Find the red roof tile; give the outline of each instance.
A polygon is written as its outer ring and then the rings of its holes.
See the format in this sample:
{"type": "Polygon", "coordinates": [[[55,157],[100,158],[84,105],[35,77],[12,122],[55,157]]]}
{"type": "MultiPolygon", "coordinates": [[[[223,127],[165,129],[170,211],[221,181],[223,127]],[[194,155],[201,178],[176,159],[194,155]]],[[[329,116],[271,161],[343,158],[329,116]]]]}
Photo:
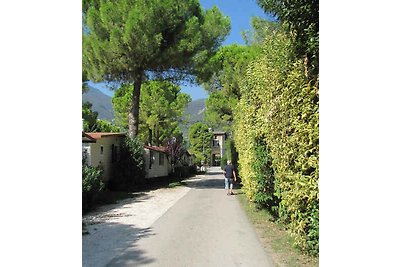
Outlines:
{"type": "Polygon", "coordinates": [[[96,141],[97,140],[93,138],[84,132],[82,130],[82,142],[87,143],[95,143],[96,141]]]}
{"type": "Polygon", "coordinates": [[[167,153],[167,149],[164,147],[152,146],[144,145],[144,149],[145,148],[156,151],[164,153],[167,153]]]}
{"type": "Polygon", "coordinates": [[[115,133],[99,132],[96,132],[92,133],[85,133],[89,136],[94,139],[98,140],[102,138],[102,137],[113,136],[126,136],[126,133],[115,133]]]}

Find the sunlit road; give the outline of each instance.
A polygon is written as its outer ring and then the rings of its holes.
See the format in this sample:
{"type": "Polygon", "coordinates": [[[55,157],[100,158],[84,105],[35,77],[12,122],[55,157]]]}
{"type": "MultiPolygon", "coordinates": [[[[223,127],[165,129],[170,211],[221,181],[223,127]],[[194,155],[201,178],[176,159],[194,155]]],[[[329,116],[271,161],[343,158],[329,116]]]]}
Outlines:
{"type": "Polygon", "coordinates": [[[221,168],[211,168],[206,176],[197,176],[186,183],[192,189],[178,201],[143,233],[130,242],[126,249],[109,261],[107,266],[273,266],[258,240],[255,233],[241,208],[236,196],[227,196],[223,188],[224,184],[221,168]]]}

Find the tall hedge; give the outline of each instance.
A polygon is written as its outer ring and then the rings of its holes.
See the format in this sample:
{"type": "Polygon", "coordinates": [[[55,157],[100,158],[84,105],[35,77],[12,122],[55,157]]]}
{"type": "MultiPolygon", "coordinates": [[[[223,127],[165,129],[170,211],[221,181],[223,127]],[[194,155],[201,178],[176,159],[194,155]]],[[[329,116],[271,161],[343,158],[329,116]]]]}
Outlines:
{"type": "Polygon", "coordinates": [[[224,143],[224,153],[221,159],[221,169],[222,169],[227,165],[227,161],[230,160],[231,160],[233,165],[236,166],[237,166],[238,157],[234,142],[234,140],[230,137],[228,137],[224,143]]]}
{"type": "Polygon", "coordinates": [[[307,71],[301,59],[296,60],[292,48],[292,38],[284,33],[280,32],[274,32],[267,36],[263,48],[263,55],[249,65],[246,77],[242,80],[243,94],[235,113],[235,130],[234,137],[236,146],[239,153],[239,170],[244,190],[250,200],[257,201],[270,199],[279,200],[279,206],[278,211],[280,220],[288,224],[289,229],[295,239],[295,244],[314,254],[318,254],[319,202],[318,184],[319,174],[319,150],[318,83],[311,85],[307,77],[307,71]],[[260,141],[265,144],[265,152],[269,155],[260,164],[260,141]],[[274,193],[271,192],[271,184],[262,179],[273,181],[274,193]],[[272,171],[266,175],[266,170],[272,171]]]}

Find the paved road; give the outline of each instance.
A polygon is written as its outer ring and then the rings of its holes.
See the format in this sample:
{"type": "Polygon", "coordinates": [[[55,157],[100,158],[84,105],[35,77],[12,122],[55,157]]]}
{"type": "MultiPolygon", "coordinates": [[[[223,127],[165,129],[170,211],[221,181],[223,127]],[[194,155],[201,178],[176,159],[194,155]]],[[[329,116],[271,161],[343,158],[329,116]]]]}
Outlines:
{"type": "MultiPolygon", "coordinates": [[[[227,196],[223,186],[224,182],[222,173],[219,168],[211,168],[206,176],[197,176],[187,182],[189,189],[170,208],[149,227],[140,229],[139,234],[128,230],[125,235],[121,235],[119,240],[123,240],[124,248],[117,251],[112,259],[108,258],[106,266],[273,266],[258,240],[255,233],[241,208],[236,196],[227,196]]],[[[87,260],[87,266],[91,265],[87,260]]]]}

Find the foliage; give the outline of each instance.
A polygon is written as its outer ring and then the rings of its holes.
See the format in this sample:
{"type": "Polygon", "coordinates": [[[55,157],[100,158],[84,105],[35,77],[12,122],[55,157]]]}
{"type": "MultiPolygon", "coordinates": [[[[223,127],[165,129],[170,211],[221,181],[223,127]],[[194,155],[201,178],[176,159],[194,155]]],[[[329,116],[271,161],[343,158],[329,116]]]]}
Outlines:
{"type": "Polygon", "coordinates": [[[98,119],[96,122],[97,127],[96,128],[94,132],[112,132],[116,133],[120,132],[120,128],[116,126],[105,120],[98,119]]]}
{"type": "Polygon", "coordinates": [[[184,155],[185,151],[184,147],[182,145],[182,136],[181,136],[177,138],[173,137],[168,140],[165,145],[167,151],[168,157],[168,159],[172,167],[174,173],[175,171],[175,166],[180,162],[183,155],[184,155]]]}
{"type": "Polygon", "coordinates": [[[212,71],[212,75],[210,79],[203,82],[203,85],[205,89],[211,92],[211,93],[206,101],[206,108],[205,119],[212,127],[221,129],[230,132],[231,130],[233,118],[233,112],[241,95],[239,83],[244,75],[248,63],[255,58],[258,50],[253,47],[242,46],[234,44],[235,45],[226,46],[222,47],[213,58],[212,57],[208,64],[209,71],[212,71]]]}
{"type": "Polygon", "coordinates": [[[201,161],[203,161],[210,164],[211,154],[211,142],[213,137],[213,133],[209,129],[209,127],[201,122],[199,122],[192,125],[189,129],[189,134],[190,152],[195,155],[195,164],[200,166],[201,161]]]}
{"type": "Polygon", "coordinates": [[[308,61],[307,64],[310,69],[310,73],[312,77],[316,78],[319,70],[319,4],[319,0],[257,0],[258,3],[265,11],[270,12],[277,16],[280,21],[288,25],[288,29],[295,34],[294,44],[295,52],[298,58],[306,57],[308,61]]]}
{"type": "Polygon", "coordinates": [[[223,91],[218,91],[211,93],[208,97],[205,102],[206,106],[206,110],[205,114],[204,119],[211,126],[216,129],[221,129],[225,131],[230,131],[233,120],[233,110],[236,105],[238,101],[237,98],[230,96],[232,95],[228,95],[223,91]]]}
{"type": "Polygon", "coordinates": [[[113,105],[115,122],[117,126],[122,128],[123,129],[128,129],[128,116],[132,100],[133,86],[128,84],[122,84],[118,89],[114,91],[114,94],[112,98],[112,103],[113,105]]]}
{"type": "Polygon", "coordinates": [[[175,179],[181,180],[185,178],[191,177],[192,175],[196,174],[196,166],[194,165],[192,166],[179,166],[175,168],[175,173],[171,174],[173,175],[175,179]]]}
{"type": "Polygon", "coordinates": [[[273,261],[274,266],[299,267],[317,267],[319,266],[318,262],[319,258],[304,253],[298,250],[293,247],[293,238],[285,230],[286,226],[278,222],[266,209],[260,209],[258,205],[247,200],[244,194],[237,194],[237,197],[243,209],[247,215],[247,217],[259,234],[261,243],[267,247],[271,247],[270,255],[273,261]]]}
{"type": "MultiPolygon", "coordinates": [[[[190,95],[180,92],[180,87],[170,82],[162,81],[148,81],[143,84],[141,91],[140,108],[140,128],[139,135],[142,140],[147,142],[152,145],[160,145],[173,136],[180,135],[179,120],[184,113],[184,109],[191,100],[190,95]]],[[[133,86],[129,85],[124,85],[116,91],[112,100],[116,119],[116,123],[124,128],[128,127],[128,115],[132,98],[133,86]]]]}
{"type": "Polygon", "coordinates": [[[148,78],[158,78],[180,80],[184,78],[191,78],[195,71],[195,67],[202,64],[214,53],[230,31],[230,25],[229,18],[225,16],[215,7],[205,11],[201,8],[198,0],[183,1],[175,0],[166,1],[158,0],[130,0],[112,1],[99,0],[95,1],[85,1],[83,5],[84,34],[83,39],[83,67],[87,72],[89,78],[95,81],[116,81],[135,85],[129,112],[129,136],[136,136],[138,132],[139,116],[139,104],[141,84],[148,78]]]}
{"type": "Polygon", "coordinates": [[[114,190],[128,192],[133,190],[144,182],[145,175],[144,156],[144,150],[143,146],[141,142],[138,138],[134,138],[126,137],[122,145],[121,149],[120,160],[113,164],[113,175],[109,183],[109,189],[114,190]]]}
{"type": "Polygon", "coordinates": [[[104,184],[101,180],[100,178],[102,174],[103,171],[101,169],[89,166],[88,166],[84,164],[82,166],[82,201],[83,209],[84,211],[88,210],[93,206],[95,197],[100,191],[104,189],[104,184]]]}
{"type": "Polygon", "coordinates": [[[260,18],[252,18],[252,33],[247,33],[248,46],[234,44],[232,45],[221,47],[217,53],[204,65],[202,74],[197,79],[203,84],[204,88],[210,92],[210,94],[206,102],[206,107],[205,120],[214,128],[223,130],[227,132],[232,132],[232,123],[234,119],[233,112],[237,105],[238,101],[241,97],[242,93],[241,91],[243,87],[241,85],[243,77],[245,76],[248,64],[254,60],[262,54],[261,43],[262,39],[269,33],[266,29],[275,29],[279,27],[277,23],[269,22],[260,18]]]}
{"type": "Polygon", "coordinates": [[[247,45],[250,46],[262,46],[264,42],[265,38],[267,38],[269,33],[273,31],[277,31],[281,29],[282,25],[278,22],[272,22],[259,17],[251,17],[251,19],[252,31],[247,30],[242,32],[242,37],[247,45]]]}
{"type": "Polygon", "coordinates": [[[222,170],[227,163],[227,160],[231,160],[233,165],[236,167],[238,166],[238,156],[235,145],[234,140],[231,138],[229,138],[225,140],[224,145],[224,153],[221,159],[221,168],[222,170]]]}
{"type": "Polygon", "coordinates": [[[87,101],[82,104],[82,116],[84,127],[84,131],[87,132],[93,132],[96,130],[97,126],[96,122],[97,120],[98,112],[92,111],[91,106],[92,108],[92,104],[89,102],[87,101]]]}
{"type": "Polygon", "coordinates": [[[102,174],[102,170],[98,168],[90,167],[92,166],[83,165],[82,168],[82,191],[85,192],[95,192],[100,191],[103,187],[103,183],[100,179],[100,178],[102,174]]]}
{"type": "Polygon", "coordinates": [[[319,148],[318,83],[309,82],[302,59],[295,59],[293,48],[293,39],[279,30],[268,35],[263,46],[263,55],[249,65],[243,84],[242,97],[234,113],[235,119],[235,130],[234,134],[235,144],[240,155],[239,164],[239,171],[246,196],[251,200],[261,202],[270,201],[275,195],[279,200],[279,217],[281,221],[286,223],[295,240],[295,244],[311,253],[318,253],[318,218],[319,204],[318,183],[319,177],[318,170],[319,148]],[[266,189],[271,190],[274,175],[274,194],[267,193],[266,189]],[[260,161],[260,155],[268,159],[260,161]]]}
{"type": "Polygon", "coordinates": [[[260,50],[255,47],[234,44],[232,45],[221,47],[218,51],[207,63],[204,68],[208,71],[198,76],[199,82],[202,82],[204,87],[207,91],[212,92],[223,90],[228,94],[234,96],[235,98],[239,98],[241,94],[239,84],[241,78],[244,74],[248,63],[252,60],[256,58],[260,51],[260,50]]]}
{"type": "Polygon", "coordinates": [[[99,112],[92,111],[91,106],[92,108],[92,104],[87,101],[82,104],[83,131],[88,132],[120,132],[120,128],[116,126],[105,120],[103,120],[97,119],[98,113],[99,112]]]}
{"type": "Polygon", "coordinates": [[[90,90],[89,89],[87,82],[88,83],[87,75],[85,71],[82,71],[82,94],[86,93],[90,90]]]}
{"type": "Polygon", "coordinates": [[[267,208],[273,216],[278,217],[278,210],[279,200],[275,194],[275,177],[274,170],[272,166],[272,159],[268,150],[268,146],[261,137],[260,139],[255,141],[255,160],[251,163],[251,167],[254,171],[256,177],[252,178],[256,181],[257,187],[254,196],[254,201],[260,206],[267,208]]]}

